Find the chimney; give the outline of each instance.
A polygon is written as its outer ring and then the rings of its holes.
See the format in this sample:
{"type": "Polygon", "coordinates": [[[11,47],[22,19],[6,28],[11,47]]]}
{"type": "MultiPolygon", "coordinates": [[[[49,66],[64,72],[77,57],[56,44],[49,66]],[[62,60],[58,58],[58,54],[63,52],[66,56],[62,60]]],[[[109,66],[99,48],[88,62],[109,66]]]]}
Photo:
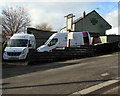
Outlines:
{"type": "Polygon", "coordinates": [[[86,14],[84,10],[83,14],[83,18],[85,18],[86,14]]]}

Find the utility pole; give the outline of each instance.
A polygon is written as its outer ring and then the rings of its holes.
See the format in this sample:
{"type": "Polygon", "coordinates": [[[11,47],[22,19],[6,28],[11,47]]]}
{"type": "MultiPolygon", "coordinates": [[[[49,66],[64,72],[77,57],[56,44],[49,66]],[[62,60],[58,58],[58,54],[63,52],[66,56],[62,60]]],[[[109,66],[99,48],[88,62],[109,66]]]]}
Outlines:
{"type": "MultiPolygon", "coordinates": [[[[75,14],[74,16],[71,12],[71,14],[69,14],[66,16],[63,17],[67,18],[66,21],[66,28],[68,32],[68,35],[69,35],[72,30],[73,26],[72,27],[73,23],[73,17],[75,17],[75,14]]],[[[67,47],[70,47],[70,40],[69,36],[68,36],[67,43],[67,47]]]]}

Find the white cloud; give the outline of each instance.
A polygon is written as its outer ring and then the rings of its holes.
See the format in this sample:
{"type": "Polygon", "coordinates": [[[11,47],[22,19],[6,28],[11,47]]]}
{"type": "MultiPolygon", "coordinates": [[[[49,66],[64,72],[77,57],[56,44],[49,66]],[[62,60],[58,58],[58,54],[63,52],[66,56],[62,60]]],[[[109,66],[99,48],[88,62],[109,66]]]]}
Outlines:
{"type": "Polygon", "coordinates": [[[64,17],[66,15],[70,13],[72,13],[76,15],[77,14],[79,14],[78,18],[79,17],[83,14],[81,13],[86,9],[86,5],[88,7],[91,7],[89,6],[93,4],[89,2],[87,3],[86,1],[84,4],[84,1],[81,5],[81,2],[60,2],[62,1],[58,2],[35,2],[38,0],[36,0],[33,2],[25,2],[28,0],[26,0],[23,2],[22,2],[18,0],[14,0],[12,3],[11,0],[8,0],[10,1],[6,3],[7,2],[5,2],[1,5],[6,7],[13,6],[21,6],[21,5],[28,9],[28,13],[29,11],[32,26],[46,22],[52,26],[53,28],[53,29],[58,31],[65,26],[66,21],[64,17]]]}
{"type": "Polygon", "coordinates": [[[119,2],[119,0],[0,0],[0,3],[9,2],[119,2]]]}
{"type": "MultiPolygon", "coordinates": [[[[85,9],[87,11],[85,12],[92,11],[92,9],[95,9],[95,7],[90,10],[89,10],[92,6],[96,6],[90,1],[97,2],[103,2],[106,0],[91,0],[88,2],[84,2],[89,0],[83,0],[85,1],[79,0],[66,0],[62,1],[54,0],[41,0],[43,1],[39,0],[29,0],[29,3],[28,0],[1,0],[5,2],[3,2],[3,6],[21,5],[27,8],[31,18],[31,22],[32,26],[46,22],[51,25],[54,29],[54,30],[58,30],[58,31],[65,26],[66,21],[64,17],[66,15],[70,13],[72,13],[77,16],[73,19],[75,19],[79,18],[82,14],[82,13],[85,9]]],[[[113,28],[114,27],[118,26],[116,25],[117,23],[112,19],[110,18],[116,18],[117,15],[112,15],[117,13],[118,12],[114,12],[116,13],[111,13],[107,14],[105,19],[111,24],[112,24],[113,28]]]]}
{"type": "Polygon", "coordinates": [[[111,24],[112,25],[112,29],[106,31],[107,36],[108,34],[116,34],[116,35],[120,35],[120,31],[117,30],[120,28],[120,26],[118,25],[118,22],[120,22],[120,19],[118,19],[118,17],[120,15],[120,13],[118,12],[118,10],[115,10],[107,14],[106,14],[105,19],[106,19],[106,21],[108,21],[110,25],[111,24]],[[119,20],[119,21],[118,21],[119,20]]]}
{"type": "Polygon", "coordinates": [[[38,3],[30,3],[27,5],[28,4],[24,4],[28,10],[29,13],[31,17],[31,22],[32,20],[31,24],[34,26],[45,22],[49,24],[53,27],[54,30],[58,31],[65,26],[66,21],[64,17],[66,15],[70,13],[72,13],[76,15],[76,14],[80,15],[78,17],[76,16],[77,18],[81,16],[84,8],[85,10],[87,5],[88,6],[92,5],[92,3],[81,3],[83,4],[79,3],[67,3],[59,2],[61,3],[56,2],[52,3],[54,2],[50,3],[42,3],[44,2],[40,3],[40,2],[38,3]]]}
{"type": "Polygon", "coordinates": [[[116,11],[111,12],[107,14],[106,13],[105,19],[111,24],[113,28],[118,27],[118,10],[114,10],[116,11]]]}
{"type": "Polygon", "coordinates": [[[120,35],[120,32],[117,30],[120,28],[116,27],[114,28],[113,28],[109,30],[106,31],[106,35],[114,34],[119,35],[120,35]]]}
{"type": "Polygon", "coordinates": [[[46,10],[39,8],[38,8],[33,7],[29,9],[32,9],[28,11],[30,15],[31,19],[32,22],[30,23],[34,26],[35,26],[42,23],[47,23],[52,26],[53,29],[57,31],[58,30],[60,30],[58,29],[63,26],[61,24],[65,23],[64,22],[64,16],[63,18],[64,15],[60,13],[57,12],[53,13],[55,12],[50,12],[46,10]]]}

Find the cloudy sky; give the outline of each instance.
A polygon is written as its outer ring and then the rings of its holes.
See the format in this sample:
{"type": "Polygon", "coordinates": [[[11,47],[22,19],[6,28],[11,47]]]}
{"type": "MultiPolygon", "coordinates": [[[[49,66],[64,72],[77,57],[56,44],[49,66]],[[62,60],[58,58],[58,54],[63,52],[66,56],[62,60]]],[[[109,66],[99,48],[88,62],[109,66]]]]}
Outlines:
{"type": "Polygon", "coordinates": [[[65,20],[64,16],[70,13],[73,13],[75,16],[74,20],[82,16],[82,12],[85,11],[86,11],[86,14],[94,10],[95,10],[107,21],[113,26],[113,30],[114,28],[118,28],[118,0],[84,0],[84,3],[83,0],[50,0],[52,1],[44,0],[43,1],[37,0],[0,0],[0,14],[2,10],[2,9],[13,6],[23,6],[27,9],[30,16],[31,21],[31,25],[34,26],[45,22],[52,26],[53,30],[58,31],[65,26],[66,22],[66,18],[65,20]]]}

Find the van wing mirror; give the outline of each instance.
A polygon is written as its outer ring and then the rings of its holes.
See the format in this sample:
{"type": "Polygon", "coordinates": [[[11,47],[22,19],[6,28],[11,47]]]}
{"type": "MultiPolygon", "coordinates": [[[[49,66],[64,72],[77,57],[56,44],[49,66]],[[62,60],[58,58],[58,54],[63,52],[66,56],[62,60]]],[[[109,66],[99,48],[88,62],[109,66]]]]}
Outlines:
{"type": "Polygon", "coordinates": [[[29,43],[29,47],[32,47],[31,43],[30,45],[29,43]]]}
{"type": "Polygon", "coordinates": [[[49,46],[50,46],[50,44],[46,44],[49,46]]]}

